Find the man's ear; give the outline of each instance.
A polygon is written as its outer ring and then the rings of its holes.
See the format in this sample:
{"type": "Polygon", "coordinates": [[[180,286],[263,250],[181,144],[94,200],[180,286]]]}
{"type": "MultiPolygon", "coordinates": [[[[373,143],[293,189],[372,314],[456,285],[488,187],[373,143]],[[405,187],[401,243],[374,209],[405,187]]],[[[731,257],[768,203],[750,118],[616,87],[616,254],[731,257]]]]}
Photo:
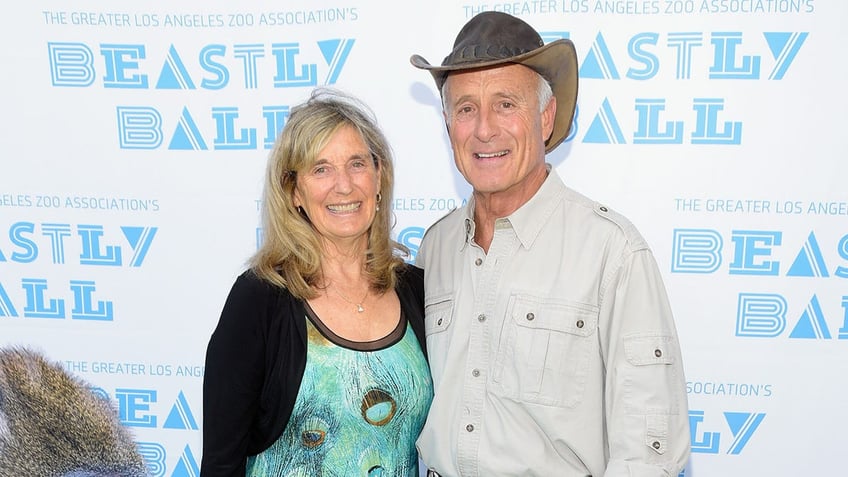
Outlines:
{"type": "Polygon", "coordinates": [[[556,97],[552,95],[542,113],[541,116],[543,139],[546,142],[551,136],[553,131],[556,114],[557,105],[556,102],[556,97]]]}

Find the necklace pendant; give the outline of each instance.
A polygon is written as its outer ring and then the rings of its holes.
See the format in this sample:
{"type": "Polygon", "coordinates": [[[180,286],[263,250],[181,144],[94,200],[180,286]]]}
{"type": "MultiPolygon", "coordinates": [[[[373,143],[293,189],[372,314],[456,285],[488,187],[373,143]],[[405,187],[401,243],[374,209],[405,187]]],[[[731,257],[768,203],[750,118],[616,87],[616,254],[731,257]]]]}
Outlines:
{"type": "Polygon", "coordinates": [[[356,311],[359,313],[363,313],[365,310],[362,304],[356,304],[356,311]]]}

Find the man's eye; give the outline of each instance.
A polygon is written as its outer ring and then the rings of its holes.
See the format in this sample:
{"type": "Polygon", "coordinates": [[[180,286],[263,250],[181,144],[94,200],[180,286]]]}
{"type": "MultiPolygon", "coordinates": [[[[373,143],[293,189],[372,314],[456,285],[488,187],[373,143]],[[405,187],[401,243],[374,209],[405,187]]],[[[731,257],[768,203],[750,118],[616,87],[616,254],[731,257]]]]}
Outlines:
{"type": "Polygon", "coordinates": [[[462,120],[466,120],[474,116],[474,108],[470,106],[465,106],[457,109],[455,114],[455,118],[462,120]]]}

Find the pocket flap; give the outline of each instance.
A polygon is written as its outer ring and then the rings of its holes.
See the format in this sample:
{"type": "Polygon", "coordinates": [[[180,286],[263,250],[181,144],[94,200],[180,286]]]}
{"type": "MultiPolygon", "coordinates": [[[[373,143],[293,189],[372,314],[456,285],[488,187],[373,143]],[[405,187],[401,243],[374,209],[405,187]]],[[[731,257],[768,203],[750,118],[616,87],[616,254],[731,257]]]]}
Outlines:
{"type": "Polygon", "coordinates": [[[526,297],[516,297],[512,310],[512,318],[517,325],[522,327],[563,332],[579,336],[589,336],[597,329],[598,314],[597,307],[573,302],[564,302],[542,301],[526,297]]]}
{"type": "Polygon", "coordinates": [[[452,294],[443,294],[436,296],[428,296],[425,301],[425,330],[427,335],[441,332],[448,328],[451,322],[453,303],[452,294]]]}
{"type": "Polygon", "coordinates": [[[657,334],[655,335],[632,335],[624,338],[624,348],[627,361],[633,365],[638,366],[662,364],[669,365],[675,363],[675,357],[673,352],[675,341],[673,337],[668,335],[657,334]]]}
{"type": "Polygon", "coordinates": [[[645,444],[654,452],[661,455],[666,453],[668,443],[668,429],[669,425],[668,420],[668,415],[662,414],[653,414],[649,413],[646,417],[646,425],[645,444]]]}

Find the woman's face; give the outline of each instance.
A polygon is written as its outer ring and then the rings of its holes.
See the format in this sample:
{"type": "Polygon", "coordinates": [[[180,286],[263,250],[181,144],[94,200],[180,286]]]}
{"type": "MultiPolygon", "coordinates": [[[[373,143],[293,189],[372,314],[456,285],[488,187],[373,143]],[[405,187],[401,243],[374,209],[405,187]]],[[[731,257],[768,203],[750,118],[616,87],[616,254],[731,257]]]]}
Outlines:
{"type": "Polygon", "coordinates": [[[312,166],[302,171],[298,171],[298,178],[294,196],[295,205],[303,208],[320,237],[337,245],[355,244],[360,240],[366,240],[366,234],[376,214],[376,197],[379,190],[380,175],[369,150],[358,131],[350,126],[343,126],[333,134],[325,147],[320,151],[316,160],[312,166]]]}

